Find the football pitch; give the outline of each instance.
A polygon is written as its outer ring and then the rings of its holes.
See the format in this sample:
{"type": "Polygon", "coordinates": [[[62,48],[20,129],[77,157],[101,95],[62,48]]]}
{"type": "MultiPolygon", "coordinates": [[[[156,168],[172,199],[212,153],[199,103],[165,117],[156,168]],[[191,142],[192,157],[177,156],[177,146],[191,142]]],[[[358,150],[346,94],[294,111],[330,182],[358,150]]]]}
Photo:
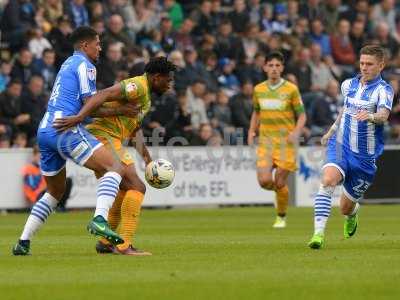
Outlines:
{"type": "Polygon", "coordinates": [[[154,253],[152,257],[131,257],[112,255],[97,255],[94,250],[95,239],[84,230],[91,216],[89,212],[58,213],[52,216],[32,244],[32,257],[13,257],[10,250],[20,233],[27,214],[9,214],[0,218],[0,299],[87,299],[310,299],[400,299],[400,206],[370,206],[361,207],[360,226],[356,236],[349,240],[343,240],[343,219],[335,207],[329,221],[325,249],[313,251],[305,246],[312,234],[312,208],[293,208],[289,209],[288,228],[282,230],[272,229],[274,211],[272,207],[257,207],[209,209],[143,210],[136,246],[154,253]]]}

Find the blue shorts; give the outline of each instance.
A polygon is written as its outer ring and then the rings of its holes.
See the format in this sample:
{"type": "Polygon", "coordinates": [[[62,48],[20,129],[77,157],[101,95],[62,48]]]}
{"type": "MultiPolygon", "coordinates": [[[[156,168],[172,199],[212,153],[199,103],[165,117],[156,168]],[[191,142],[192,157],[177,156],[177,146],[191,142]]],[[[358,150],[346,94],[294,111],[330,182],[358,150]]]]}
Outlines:
{"type": "Polygon", "coordinates": [[[41,156],[40,163],[42,174],[46,176],[54,176],[60,172],[65,166],[67,158],[72,160],[79,165],[84,165],[94,152],[97,149],[103,145],[82,126],[80,125],[62,133],[58,133],[53,129],[43,128],[38,130],[37,137],[39,147],[41,156]]]}
{"type": "Polygon", "coordinates": [[[335,167],[339,170],[343,177],[343,192],[349,199],[355,202],[359,201],[373,181],[377,168],[375,164],[375,159],[363,158],[357,157],[349,150],[345,150],[341,145],[334,142],[328,143],[327,152],[327,159],[323,169],[329,166],[335,167]]]}

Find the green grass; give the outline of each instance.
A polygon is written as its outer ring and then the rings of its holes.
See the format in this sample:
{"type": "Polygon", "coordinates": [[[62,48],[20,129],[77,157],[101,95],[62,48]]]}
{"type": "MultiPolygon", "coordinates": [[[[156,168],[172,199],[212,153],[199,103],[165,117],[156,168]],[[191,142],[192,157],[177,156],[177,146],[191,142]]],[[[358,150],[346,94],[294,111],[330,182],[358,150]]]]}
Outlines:
{"type": "Polygon", "coordinates": [[[335,208],[328,225],[326,247],[322,250],[312,250],[305,247],[312,234],[312,209],[291,208],[288,222],[289,227],[284,230],[273,230],[271,226],[273,219],[273,208],[267,207],[179,210],[147,210],[143,212],[136,246],[154,252],[152,257],[99,256],[94,251],[95,239],[86,233],[85,226],[91,216],[87,211],[53,215],[33,242],[32,249],[33,255],[29,257],[11,257],[10,250],[20,233],[27,214],[11,214],[0,217],[0,299],[112,299],[166,299],[396,299],[400,298],[400,206],[364,206],[361,211],[360,226],[356,236],[349,240],[342,239],[343,219],[335,208]]]}

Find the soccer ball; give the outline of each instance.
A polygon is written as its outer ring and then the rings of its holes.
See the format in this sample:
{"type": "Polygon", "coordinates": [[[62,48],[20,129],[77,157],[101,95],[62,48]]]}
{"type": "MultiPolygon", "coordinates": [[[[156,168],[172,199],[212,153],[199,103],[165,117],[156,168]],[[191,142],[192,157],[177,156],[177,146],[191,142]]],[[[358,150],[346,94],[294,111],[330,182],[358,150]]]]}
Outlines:
{"type": "Polygon", "coordinates": [[[172,164],[168,161],[164,159],[158,159],[151,162],[147,165],[145,172],[145,178],[148,183],[153,187],[158,189],[162,189],[168,187],[172,182],[174,178],[175,174],[174,168],[172,164]]]}

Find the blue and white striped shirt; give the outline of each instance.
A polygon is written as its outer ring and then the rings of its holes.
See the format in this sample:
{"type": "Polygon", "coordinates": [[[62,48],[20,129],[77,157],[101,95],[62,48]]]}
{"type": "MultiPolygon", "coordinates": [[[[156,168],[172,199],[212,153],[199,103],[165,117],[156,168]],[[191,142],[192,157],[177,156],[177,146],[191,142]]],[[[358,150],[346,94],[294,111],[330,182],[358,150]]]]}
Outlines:
{"type": "Polygon", "coordinates": [[[344,110],[336,136],[337,142],[343,145],[345,150],[349,150],[358,157],[367,159],[376,158],[383,152],[384,141],[383,132],[385,126],[366,121],[357,121],[355,117],[360,110],[366,110],[370,113],[374,113],[380,108],[385,108],[391,111],[394,93],[391,86],[379,76],[363,85],[360,80],[361,76],[357,76],[346,80],[342,83],[341,90],[344,100],[344,110]]]}
{"type": "Polygon", "coordinates": [[[84,53],[77,51],[75,51],[73,55],[68,58],[62,65],[57,75],[48,103],[47,111],[43,118],[39,128],[42,129],[46,128],[51,129],[54,119],[64,116],[77,115],[84,104],[84,99],[91,96],[96,93],[96,69],[84,53]]]}

